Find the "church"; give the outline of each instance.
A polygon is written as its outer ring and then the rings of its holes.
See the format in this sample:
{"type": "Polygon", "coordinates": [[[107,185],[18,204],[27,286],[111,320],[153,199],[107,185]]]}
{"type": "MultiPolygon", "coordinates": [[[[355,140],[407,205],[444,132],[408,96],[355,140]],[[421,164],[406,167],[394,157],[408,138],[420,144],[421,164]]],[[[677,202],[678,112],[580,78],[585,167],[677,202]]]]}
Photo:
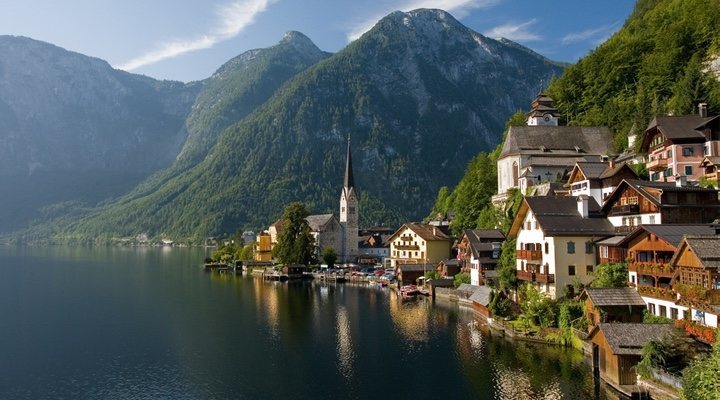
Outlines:
{"type": "MultiPolygon", "coordinates": [[[[350,140],[348,139],[347,151],[343,186],[340,195],[340,208],[339,219],[333,214],[310,215],[306,218],[315,241],[317,258],[322,259],[322,254],[327,247],[333,248],[338,256],[338,262],[355,262],[359,254],[359,239],[358,235],[359,229],[359,213],[358,194],[354,185],[354,181],[350,140]]],[[[268,231],[272,245],[276,244],[279,232],[282,231],[282,218],[269,227],[268,231]]]]}

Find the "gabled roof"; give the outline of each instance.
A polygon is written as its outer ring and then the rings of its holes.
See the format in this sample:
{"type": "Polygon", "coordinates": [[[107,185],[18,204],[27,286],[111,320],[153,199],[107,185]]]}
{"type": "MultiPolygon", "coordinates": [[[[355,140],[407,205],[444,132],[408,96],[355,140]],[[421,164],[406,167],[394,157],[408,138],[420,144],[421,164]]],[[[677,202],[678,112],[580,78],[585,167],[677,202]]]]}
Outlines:
{"type": "Polygon", "coordinates": [[[490,298],[491,288],[484,286],[479,286],[468,299],[474,302],[487,307],[490,302],[490,298]]]}
{"type": "Polygon", "coordinates": [[[621,288],[586,288],[580,298],[582,299],[586,297],[589,298],[596,307],[615,306],[636,306],[645,307],[646,303],[635,289],[627,287],[621,288]]]}
{"type": "Polygon", "coordinates": [[[690,250],[694,253],[696,257],[700,260],[705,268],[720,268],[720,236],[714,235],[708,236],[686,236],[679,246],[670,262],[671,265],[677,265],[677,262],[683,252],[690,250]]]}
{"type": "Polygon", "coordinates": [[[703,167],[711,165],[720,165],[720,156],[705,156],[703,160],[699,166],[703,167]]]}
{"type": "Polygon", "coordinates": [[[618,245],[625,246],[637,238],[647,233],[652,234],[676,248],[680,245],[685,235],[714,235],[716,227],[710,224],[643,224],[627,235],[618,245]]]}
{"type": "Polygon", "coordinates": [[[610,210],[617,199],[627,187],[631,187],[636,190],[639,194],[657,206],[662,206],[660,200],[646,189],[660,189],[663,193],[670,192],[717,192],[717,190],[710,188],[705,188],[698,186],[679,186],[674,182],[660,182],[646,181],[631,179],[624,179],[607,198],[603,205],[603,212],[606,213],[610,210]]]}
{"type": "Polygon", "coordinates": [[[589,212],[587,217],[583,219],[578,210],[578,197],[570,196],[566,197],[525,197],[517,213],[508,236],[516,237],[528,211],[532,211],[541,229],[546,236],[612,236],[614,232],[614,226],[599,212],[600,208],[595,199],[591,197],[587,198],[589,212]]]}
{"type": "Polygon", "coordinates": [[[671,116],[656,116],[649,124],[644,133],[642,145],[641,149],[647,149],[653,133],[657,130],[667,139],[673,142],[704,142],[706,139],[705,135],[700,131],[709,123],[719,117],[716,116],[710,117],[702,117],[696,113],[691,115],[671,116]]]}
{"type": "Polygon", "coordinates": [[[450,237],[443,232],[440,227],[428,224],[421,224],[407,223],[400,227],[388,240],[388,243],[392,241],[405,230],[408,229],[415,233],[423,239],[427,241],[449,241],[450,237]]]}
{"type": "Polygon", "coordinates": [[[468,244],[473,255],[473,257],[478,258],[481,251],[485,251],[492,250],[492,242],[501,242],[505,240],[505,236],[500,229],[481,229],[469,230],[463,230],[463,235],[467,238],[468,244]]]}
{"type": "Polygon", "coordinates": [[[632,323],[602,323],[591,333],[590,338],[594,337],[598,332],[602,332],[608,344],[615,355],[641,355],[643,346],[649,341],[657,341],[661,340],[667,335],[671,334],[675,329],[673,324],[654,324],[632,323]]]}
{"type": "Polygon", "coordinates": [[[551,126],[511,126],[506,137],[499,159],[510,155],[525,154],[523,155],[541,154],[551,157],[566,155],[575,156],[587,154],[601,155],[608,153],[612,144],[612,134],[607,127],[552,126],[551,126]]]}
{"type": "Polygon", "coordinates": [[[482,286],[467,284],[468,283],[463,283],[456,289],[459,291],[470,292],[474,292],[480,288],[482,286]]]}
{"type": "Polygon", "coordinates": [[[310,227],[311,231],[316,232],[320,232],[324,226],[325,226],[333,219],[336,217],[332,214],[323,214],[321,215],[309,215],[306,219],[310,227]]]}

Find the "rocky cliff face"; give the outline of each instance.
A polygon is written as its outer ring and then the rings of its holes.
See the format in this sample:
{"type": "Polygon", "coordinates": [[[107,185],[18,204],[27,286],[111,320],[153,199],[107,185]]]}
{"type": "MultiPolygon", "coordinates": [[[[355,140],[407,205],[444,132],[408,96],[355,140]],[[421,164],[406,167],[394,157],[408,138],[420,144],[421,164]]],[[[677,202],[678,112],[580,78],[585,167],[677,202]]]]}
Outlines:
{"type": "Polygon", "coordinates": [[[55,202],[72,200],[93,201],[121,193],[147,175],[169,164],[176,156],[186,137],[185,121],[200,85],[187,85],[177,82],[162,82],[116,70],[104,61],[74,53],[49,44],[21,37],[0,36],[0,182],[6,195],[0,197],[0,232],[14,227],[22,220],[33,216],[38,208],[55,202]]]}

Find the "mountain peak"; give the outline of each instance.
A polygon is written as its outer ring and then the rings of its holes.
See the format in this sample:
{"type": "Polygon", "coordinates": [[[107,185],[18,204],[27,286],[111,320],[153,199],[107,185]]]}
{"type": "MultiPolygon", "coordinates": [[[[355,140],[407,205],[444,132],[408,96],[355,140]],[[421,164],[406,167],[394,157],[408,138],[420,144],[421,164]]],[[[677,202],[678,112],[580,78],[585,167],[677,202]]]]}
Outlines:
{"type": "Polygon", "coordinates": [[[297,49],[301,51],[305,50],[305,51],[309,50],[314,52],[319,50],[312,40],[302,33],[297,31],[287,31],[280,42],[280,44],[287,44],[291,45],[297,49]]]}

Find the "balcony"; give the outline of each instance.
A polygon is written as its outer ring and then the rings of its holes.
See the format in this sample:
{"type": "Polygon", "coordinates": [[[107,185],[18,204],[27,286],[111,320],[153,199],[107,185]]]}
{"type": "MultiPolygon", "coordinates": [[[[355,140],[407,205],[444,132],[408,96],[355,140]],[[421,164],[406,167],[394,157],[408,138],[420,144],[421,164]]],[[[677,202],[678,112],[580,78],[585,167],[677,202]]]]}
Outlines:
{"type": "Polygon", "coordinates": [[[534,273],[536,272],[516,270],[517,279],[522,281],[542,283],[555,283],[555,278],[554,274],[534,273]]]}
{"type": "Polygon", "coordinates": [[[675,273],[675,269],[667,264],[662,264],[640,263],[635,262],[628,266],[629,271],[644,275],[648,275],[656,277],[666,277],[671,278],[675,273]]]}
{"type": "Polygon", "coordinates": [[[417,251],[421,248],[417,245],[396,245],[395,244],[394,249],[399,250],[404,250],[417,251]]]}
{"type": "Polygon", "coordinates": [[[652,160],[647,162],[646,167],[649,171],[662,171],[668,168],[668,159],[666,158],[656,158],[652,160]]]}
{"type": "Polygon", "coordinates": [[[542,258],[542,252],[539,250],[516,250],[516,258],[522,260],[541,260],[542,258]]]}
{"type": "Polygon", "coordinates": [[[640,214],[640,208],[638,204],[628,204],[626,205],[617,205],[611,208],[611,215],[625,215],[640,214]]]}
{"type": "Polygon", "coordinates": [[[673,301],[677,300],[677,296],[674,290],[666,288],[649,286],[638,286],[637,289],[638,293],[642,296],[651,297],[666,300],[673,301]]]}
{"type": "Polygon", "coordinates": [[[699,286],[679,284],[675,286],[676,291],[680,294],[680,299],[692,302],[697,302],[712,305],[716,305],[720,304],[720,290],[716,289],[706,289],[699,286]]]}

